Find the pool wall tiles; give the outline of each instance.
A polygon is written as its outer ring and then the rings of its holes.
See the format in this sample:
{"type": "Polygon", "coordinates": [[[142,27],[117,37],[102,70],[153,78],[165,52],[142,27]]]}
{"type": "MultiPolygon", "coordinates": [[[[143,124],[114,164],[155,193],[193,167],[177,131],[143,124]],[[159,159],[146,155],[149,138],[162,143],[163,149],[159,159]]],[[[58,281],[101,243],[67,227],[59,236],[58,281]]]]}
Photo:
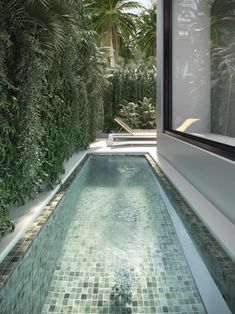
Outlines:
{"type": "Polygon", "coordinates": [[[7,314],[15,313],[24,314],[36,314],[40,313],[53,275],[58,257],[60,255],[62,246],[67,233],[71,215],[68,214],[73,208],[74,203],[71,203],[69,196],[73,189],[78,187],[72,185],[70,189],[64,194],[83,164],[83,162],[74,172],[70,178],[66,182],[48,205],[44,209],[30,229],[16,245],[0,265],[0,314],[7,314]]]}
{"type": "MultiPolygon", "coordinates": [[[[40,313],[45,298],[55,269],[56,263],[62,247],[70,222],[69,217],[69,213],[73,208],[73,204],[68,200],[71,190],[79,188],[73,184],[68,190],[68,188],[82,167],[86,159],[85,157],[81,164],[80,164],[53,199],[44,209],[30,229],[25,235],[16,245],[0,265],[0,314],[7,314],[15,313],[24,314],[36,314],[40,313]],[[67,189],[66,196],[64,194],[67,189]]],[[[158,175],[160,181],[165,191],[172,202],[188,230],[193,237],[195,242],[215,281],[219,287],[224,297],[232,312],[235,313],[235,265],[218,244],[179,193],[170,182],[153,160],[148,156],[146,156],[148,160],[158,175]]]]}
{"type": "Polygon", "coordinates": [[[149,155],[145,155],[147,159],[155,172],[162,187],[188,232],[198,250],[198,251],[211,274],[215,282],[232,313],[235,313],[235,264],[212,235],[208,229],[196,215],[190,206],[161,170],[154,160],[149,155]]]}

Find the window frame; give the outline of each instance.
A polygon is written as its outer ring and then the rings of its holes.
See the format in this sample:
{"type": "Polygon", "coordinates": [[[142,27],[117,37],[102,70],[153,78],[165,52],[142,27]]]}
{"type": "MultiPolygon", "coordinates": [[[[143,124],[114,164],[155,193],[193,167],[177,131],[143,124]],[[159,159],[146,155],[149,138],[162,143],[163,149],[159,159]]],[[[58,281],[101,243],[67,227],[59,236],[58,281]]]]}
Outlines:
{"type": "Polygon", "coordinates": [[[206,150],[213,153],[231,160],[235,161],[235,147],[229,145],[186,133],[177,131],[172,128],[172,0],[164,0],[163,3],[163,72],[163,112],[164,116],[163,123],[163,133],[175,138],[182,140],[195,146],[206,150]]]}

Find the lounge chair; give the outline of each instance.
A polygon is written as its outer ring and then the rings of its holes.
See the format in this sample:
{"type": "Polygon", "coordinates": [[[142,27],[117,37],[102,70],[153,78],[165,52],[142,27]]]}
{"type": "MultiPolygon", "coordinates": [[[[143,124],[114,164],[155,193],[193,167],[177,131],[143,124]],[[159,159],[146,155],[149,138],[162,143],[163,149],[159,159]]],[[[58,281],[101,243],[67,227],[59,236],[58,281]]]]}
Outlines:
{"type": "Polygon", "coordinates": [[[115,133],[109,134],[109,136],[107,140],[107,146],[112,146],[114,140],[151,140],[156,141],[156,131],[155,129],[147,130],[139,130],[130,128],[121,118],[118,117],[113,120],[116,122],[121,126],[121,128],[126,130],[128,132],[126,133],[115,133]]]}

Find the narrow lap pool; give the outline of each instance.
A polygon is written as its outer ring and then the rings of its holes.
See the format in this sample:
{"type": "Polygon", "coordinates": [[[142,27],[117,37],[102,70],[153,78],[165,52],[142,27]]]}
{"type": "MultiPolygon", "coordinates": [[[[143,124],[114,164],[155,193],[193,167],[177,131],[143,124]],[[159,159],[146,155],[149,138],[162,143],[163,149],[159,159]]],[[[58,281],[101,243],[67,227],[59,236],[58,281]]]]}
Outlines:
{"type": "Polygon", "coordinates": [[[99,313],[131,313],[131,309],[138,313],[162,313],[172,312],[199,313],[205,313],[202,302],[178,239],[160,194],[157,188],[152,171],[144,157],[113,157],[96,156],[88,160],[77,180],[72,197],[76,198],[74,209],[71,214],[73,218],[60,255],[45,304],[43,308],[43,313],[47,313],[51,310],[58,312],[62,311],[76,310],[80,313],[96,313],[97,308],[99,313]],[[79,197],[76,191],[80,190],[79,197]]]}
{"type": "MultiPolygon", "coordinates": [[[[145,156],[133,156],[91,155],[87,159],[72,183],[63,188],[41,216],[39,223],[37,230],[32,229],[30,233],[38,233],[36,239],[29,245],[24,256],[20,257],[21,263],[8,281],[4,282],[6,290],[9,282],[14,284],[14,277],[20,276],[21,280],[30,281],[22,296],[19,288],[18,302],[28,303],[20,305],[15,301],[4,302],[4,290],[0,291],[0,297],[2,313],[102,313],[204,313],[208,312],[195,281],[160,191],[156,183],[157,179],[145,156]],[[29,275],[26,270],[32,267],[32,271],[29,275]],[[41,228],[41,220],[47,221],[41,228]],[[32,276],[32,281],[26,276],[32,276]]],[[[21,250],[26,238],[18,246],[21,250]]],[[[16,248],[10,256],[15,256],[16,248]]],[[[225,308],[224,313],[230,313],[225,308]]]]}

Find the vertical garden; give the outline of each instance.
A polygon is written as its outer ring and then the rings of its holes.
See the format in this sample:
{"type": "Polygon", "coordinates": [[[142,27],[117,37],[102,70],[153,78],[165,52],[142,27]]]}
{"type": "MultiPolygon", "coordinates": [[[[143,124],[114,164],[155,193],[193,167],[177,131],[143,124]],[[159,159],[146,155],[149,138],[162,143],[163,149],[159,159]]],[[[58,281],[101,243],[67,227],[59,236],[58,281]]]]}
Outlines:
{"type": "Polygon", "coordinates": [[[58,179],[58,175],[63,172],[63,162],[71,156],[74,152],[86,147],[94,139],[96,130],[102,121],[105,60],[95,43],[94,34],[88,27],[89,21],[83,12],[83,7],[81,1],[29,0],[0,0],[0,196],[0,236],[13,227],[8,216],[8,206],[12,204],[20,205],[33,196],[43,188],[47,186],[51,187],[58,179]]]}
{"type": "Polygon", "coordinates": [[[95,137],[96,129],[102,129],[104,124],[106,131],[112,127],[112,120],[126,101],[141,101],[145,97],[155,98],[155,61],[148,61],[155,57],[155,41],[145,43],[139,34],[144,32],[144,28],[149,22],[149,29],[154,28],[156,37],[155,21],[149,12],[140,16],[128,13],[127,10],[141,8],[137,1],[114,0],[110,1],[54,0],[0,0],[0,237],[14,227],[9,217],[9,208],[13,205],[19,206],[36,195],[43,189],[52,187],[59,179],[59,175],[64,171],[63,164],[74,152],[88,147],[95,137]],[[106,12],[112,15],[108,17],[113,23],[105,24],[107,20],[106,12]],[[107,10],[107,5],[112,6],[111,10],[107,10]],[[152,70],[148,73],[149,63],[152,70]]]}

